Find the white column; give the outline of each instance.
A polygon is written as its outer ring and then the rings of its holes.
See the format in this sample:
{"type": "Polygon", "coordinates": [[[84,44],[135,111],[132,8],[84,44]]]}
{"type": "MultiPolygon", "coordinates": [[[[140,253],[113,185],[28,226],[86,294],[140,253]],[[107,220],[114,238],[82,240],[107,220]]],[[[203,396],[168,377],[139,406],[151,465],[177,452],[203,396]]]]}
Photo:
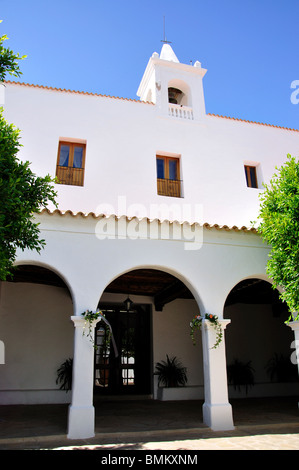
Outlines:
{"type": "Polygon", "coordinates": [[[234,429],[232,413],[232,408],[228,401],[228,393],[226,363],[225,344],[224,331],[230,320],[219,320],[223,331],[223,334],[221,342],[216,349],[213,349],[216,339],[216,332],[213,325],[209,320],[203,319],[202,324],[203,361],[204,363],[204,379],[205,401],[203,405],[203,420],[205,424],[215,431],[226,430],[230,430],[234,429]]]}
{"type": "Polygon", "coordinates": [[[95,434],[95,413],[93,403],[93,385],[94,363],[94,348],[90,338],[83,334],[85,323],[84,317],[80,316],[71,316],[75,326],[74,347],[73,371],[72,388],[72,402],[69,408],[68,425],[68,438],[73,439],[81,439],[93,437],[95,434]]]}

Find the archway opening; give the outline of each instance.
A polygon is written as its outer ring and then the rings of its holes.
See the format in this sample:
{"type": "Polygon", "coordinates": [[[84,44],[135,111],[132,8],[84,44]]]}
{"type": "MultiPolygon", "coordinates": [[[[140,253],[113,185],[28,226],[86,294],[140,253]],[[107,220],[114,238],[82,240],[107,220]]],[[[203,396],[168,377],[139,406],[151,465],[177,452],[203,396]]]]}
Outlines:
{"type": "Polygon", "coordinates": [[[225,304],[224,313],[225,317],[232,320],[226,334],[226,350],[228,369],[229,393],[230,398],[253,397],[261,397],[295,395],[298,391],[298,375],[296,366],[291,362],[293,332],[285,323],[289,316],[288,310],[285,303],[280,300],[278,291],[274,289],[269,282],[256,278],[243,280],[234,287],[228,296],[225,304]]]}
{"type": "Polygon", "coordinates": [[[175,104],[175,105],[191,107],[192,106],[191,93],[190,87],[187,84],[187,83],[179,79],[174,79],[169,81],[168,86],[168,102],[171,104],[175,104]]]}
{"type": "Polygon", "coordinates": [[[15,265],[13,272],[13,275],[7,279],[8,282],[19,283],[26,283],[39,284],[58,287],[65,289],[70,295],[68,288],[66,284],[62,278],[55,272],[51,269],[43,266],[38,265],[26,264],[15,265]]]}
{"type": "Polygon", "coordinates": [[[95,370],[94,377],[95,393],[99,395],[132,394],[147,395],[156,399],[157,385],[154,374],[155,370],[155,365],[158,361],[166,360],[166,354],[170,357],[176,356],[188,369],[188,382],[192,384],[198,384],[202,379],[199,369],[198,363],[194,364],[194,348],[190,336],[190,321],[198,311],[197,303],[188,287],[174,275],[158,269],[135,269],[121,275],[112,281],[106,288],[99,302],[99,307],[111,325],[119,355],[115,358],[114,349],[110,341],[106,344],[107,332],[102,338],[101,321],[98,325],[96,334],[100,344],[105,344],[95,351],[95,370]],[[127,305],[128,298],[132,304],[127,305]]]}
{"type": "Polygon", "coordinates": [[[104,292],[106,294],[129,294],[133,295],[151,297],[156,311],[162,311],[165,305],[177,299],[192,299],[194,298],[191,292],[183,282],[173,275],[164,271],[157,269],[137,269],[128,272],[118,277],[107,286],[104,292]]]}
{"type": "Polygon", "coordinates": [[[70,402],[70,395],[59,389],[57,382],[57,370],[64,361],[73,355],[73,327],[70,321],[70,317],[73,313],[73,306],[71,294],[63,279],[55,272],[47,267],[30,264],[16,266],[13,277],[1,283],[0,315],[1,337],[5,344],[6,350],[6,358],[5,363],[2,367],[0,382],[0,403],[8,404],[65,403],[70,402]]]}

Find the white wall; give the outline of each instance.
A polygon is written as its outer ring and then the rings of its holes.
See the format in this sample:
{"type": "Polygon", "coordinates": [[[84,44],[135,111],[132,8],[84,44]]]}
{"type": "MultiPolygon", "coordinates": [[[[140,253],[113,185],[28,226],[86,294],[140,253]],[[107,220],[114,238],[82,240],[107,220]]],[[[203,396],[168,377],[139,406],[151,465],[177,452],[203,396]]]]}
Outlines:
{"type": "Polygon", "coordinates": [[[190,334],[190,322],[199,311],[198,307],[194,300],[185,300],[179,299],[168,304],[164,307],[162,312],[155,312],[153,316],[153,338],[154,364],[162,360],[166,361],[166,354],[170,357],[176,356],[179,361],[187,368],[187,377],[188,381],[187,385],[191,386],[198,385],[203,385],[202,349],[201,334],[196,335],[196,344],[194,347],[190,334]]]}
{"type": "Polygon", "coordinates": [[[259,186],[263,182],[267,183],[273,174],[276,166],[285,162],[287,153],[298,156],[299,132],[292,131],[208,115],[203,122],[179,120],[162,116],[154,105],[141,102],[53,90],[16,84],[7,83],[5,89],[6,97],[5,114],[7,119],[21,129],[22,147],[20,157],[31,162],[33,171],[40,175],[48,173],[55,175],[59,137],[81,138],[87,140],[85,180],[84,187],[57,185],[59,207],[63,210],[94,212],[108,211],[122,215],[126,213],[151,216],[155,206],[176,204],[179,209],[178,218],[189,220],[194,219],[195,205],[203,206],[203,222],[242,226],[249,226],[251,221],[256,219],[259,204],[258,195],[261,189],[246,188],[244,163],[258,163],[259,186]],[[183,181],[183,198],[169,198],[157,195],[156,182],[156,154],[160,151],[181,156],[181,174],[183,181]]]}

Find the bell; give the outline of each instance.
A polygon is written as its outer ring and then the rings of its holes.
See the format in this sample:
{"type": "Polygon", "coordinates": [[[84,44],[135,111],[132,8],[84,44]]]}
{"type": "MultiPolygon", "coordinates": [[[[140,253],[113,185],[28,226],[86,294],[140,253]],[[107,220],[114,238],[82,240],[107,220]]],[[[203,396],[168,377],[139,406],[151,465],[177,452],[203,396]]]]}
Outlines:
{"type": "Polygon", "coordinates": [[[182,91],[178,89],[174,88],[170,87],[172,88],[168,88],[168,97],[169,103],[175,104],[179,104],[178,103],[181,97],[182,93],[182,91]]]}

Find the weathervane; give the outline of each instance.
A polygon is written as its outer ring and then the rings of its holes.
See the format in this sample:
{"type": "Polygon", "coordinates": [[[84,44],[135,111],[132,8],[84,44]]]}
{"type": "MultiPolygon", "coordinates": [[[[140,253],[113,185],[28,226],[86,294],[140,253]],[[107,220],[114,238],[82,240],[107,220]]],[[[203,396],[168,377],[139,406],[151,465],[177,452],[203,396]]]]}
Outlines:
{"type": "Polygon", "coordinates": [[[171,44],[171,42],[169,41],[167,41],[165,34],[165,15],[163,18],[163,25],[164,39],[160,41],[163,42],[165,44],[171,44]]]}

